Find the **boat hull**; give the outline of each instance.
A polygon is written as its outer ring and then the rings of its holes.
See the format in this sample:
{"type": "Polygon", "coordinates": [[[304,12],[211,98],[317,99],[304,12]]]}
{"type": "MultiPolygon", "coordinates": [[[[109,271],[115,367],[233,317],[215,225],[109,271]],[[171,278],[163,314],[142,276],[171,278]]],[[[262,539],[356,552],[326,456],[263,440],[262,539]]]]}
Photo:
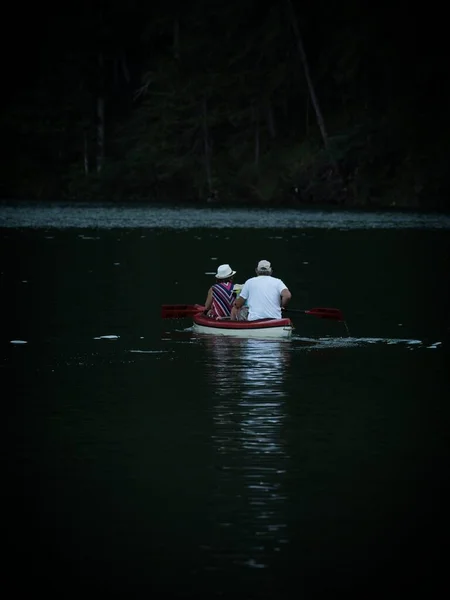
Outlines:
{"type": "Polygon", "coordinates": [[[271,319],[256,321],[223,321],[211,319],[200,313],[193,316],[193,329],[196,333],[250,338],[274,338],[278,339],[283,338],[291,338],[293,327],[290,319],[271,319]]]}

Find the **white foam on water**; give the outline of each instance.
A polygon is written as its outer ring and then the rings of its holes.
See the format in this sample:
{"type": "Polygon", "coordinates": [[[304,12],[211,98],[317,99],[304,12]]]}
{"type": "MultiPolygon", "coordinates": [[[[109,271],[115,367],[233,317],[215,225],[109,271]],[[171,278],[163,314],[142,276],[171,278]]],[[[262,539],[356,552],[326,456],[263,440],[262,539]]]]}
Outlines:
{"type": "Polygon", "coordinates": [[[100,339],[105,339],[114,340],[119,339],[120,336],[114,335],[104,335],[96,337],[92,338],[97,340],[100,339]]]}
{"type": "Polygon", "coordinates": [[[15,344],[27,344],[28,342],[24,340],[11,340],[10,343],[15,344]]]}
{"type": "Polygon", "coordinates": [[[163,350],[135,350],[133,349],[128,351],[131,353],[135,353],[154,354],[159,354],[166,353],[169,351],[163,350]]]}
{"type": "MultiPolygon", "coordinates": [[[[357,338],[351,337],[333,338],[329,337],[321,338],[302,338],[293,336],[293,340],[309,343],[319,349],[324,347],[335,348],[346,348],[376,344],[393,345],[400,345],[402,344],[408,346],[411,351],[414,347],[423,346],[424,342],[422,340],[397,338],[357,338]]],[[[433,345],[434,346],[427,346],[428,348],[437,346],[433,345]]],[[[441,342],[437,342],[439,345],[441,342]]]]}

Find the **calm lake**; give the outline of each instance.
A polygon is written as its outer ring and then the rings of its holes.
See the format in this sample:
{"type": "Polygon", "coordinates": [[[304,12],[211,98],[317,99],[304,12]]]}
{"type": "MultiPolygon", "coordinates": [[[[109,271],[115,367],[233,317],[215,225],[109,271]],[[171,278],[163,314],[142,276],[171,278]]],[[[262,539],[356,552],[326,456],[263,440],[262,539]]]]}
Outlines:
{"type": "Polygon", "coordinates": [[[95,592],[105,596],[189,598],[366,597],[416,593],[420,589],[431,598],[447,583],[444,550],[448,534],[450,299],[450,216],[379,212],[169,208],[11,204],[0,204],[0,277],[3,314],[0,361],[4,412],[3,492],[7,558],[16,595],[29,589],[60,598],[95,592]],[[219,263],[230,263],[240,284],[253,275],[258,260],[267,259],[292,292],[291,308],[336,307],[343,311],[349,331],[343,323],[292,313],[295,330],[290,342],[195,336],[190,319],[165,321],[159,316],[162,303],[203,303],[219,263]]]}

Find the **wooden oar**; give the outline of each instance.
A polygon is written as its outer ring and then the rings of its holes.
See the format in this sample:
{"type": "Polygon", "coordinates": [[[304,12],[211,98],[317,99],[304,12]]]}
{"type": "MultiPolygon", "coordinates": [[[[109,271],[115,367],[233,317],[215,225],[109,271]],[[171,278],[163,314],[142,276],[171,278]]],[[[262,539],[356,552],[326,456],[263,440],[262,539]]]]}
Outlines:
{"type": "Polygon", "coordinates": [[[203,312],[206,308],[202,305],[196,304],[192,305],[182,304],[175,304],[173,305],[162,305],[161,312],[161,316],[163,319],[172,318],[184,318],[189,317],[199,312],[203,312]]]}
{"type": "Polygon", "coordinates": [[[340,321],[345,321],[343,314],[341,310],[336,308],[320,308],[306,309],[284,308],[282,312],[302,313],[321,318],[332,319],[340,321]]]}

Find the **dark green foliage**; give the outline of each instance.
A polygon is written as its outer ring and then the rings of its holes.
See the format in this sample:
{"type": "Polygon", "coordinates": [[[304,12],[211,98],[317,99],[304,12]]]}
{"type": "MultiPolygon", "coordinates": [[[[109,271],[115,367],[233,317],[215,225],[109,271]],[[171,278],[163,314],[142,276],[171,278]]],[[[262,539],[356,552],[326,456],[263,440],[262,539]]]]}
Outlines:
{"type": "Polygon", "coordinates": [[[0,195],[12,198],[60,198],[126,201],[203,202],[210,198],[229,203],[244,202],[430,207],[447,208],[447,103],[443,92],[446,60],[438,45],[439,37],[416,46],[417,23],[426,28],[424,15],[386,13],[381,7],[370,10],[359,3],[293,3],[329,136],[330,153],[323,148],[285,2],[259,3],[253,0],[232,3],[197,1],[190,3],[172,0],[160,5],[134,0],[125,4],[115,1],[97,7],[96,3],[68,6],[60,13],[43,14],[45,27],[25,33],[38,54],[23,56],[9,69],[9,83],[1,119],[3,141],[7,151],[2,166],[0,195]],[[97,97],[105,99],[105,164],[97,171],[97,97]]]}

